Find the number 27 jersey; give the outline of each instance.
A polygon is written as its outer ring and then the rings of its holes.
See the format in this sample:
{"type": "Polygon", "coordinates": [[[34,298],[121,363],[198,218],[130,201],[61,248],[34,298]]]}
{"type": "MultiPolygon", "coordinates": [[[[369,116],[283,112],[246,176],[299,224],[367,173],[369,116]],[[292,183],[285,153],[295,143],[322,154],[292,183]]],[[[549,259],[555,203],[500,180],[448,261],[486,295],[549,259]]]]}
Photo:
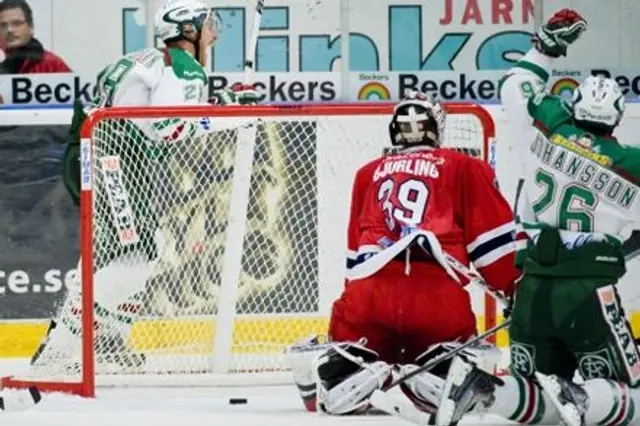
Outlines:
{"type": "Polygon", "coordinates": [[[489,283],[496,288],[510,293],[514,281],[519,274],[514,265],[516,246],[513,213],[508,203],[499,191],[494,173],[487,163],[450,149],[433,149],[423,147],[381,157],[361,167],[356,174],[353,185],[348,234],[348,250],[347,265],[348,269],[372,260],[375,256],[399,240],[414,228],[433,232],[444,250],[465,264],[472,263],[489,283]]]}

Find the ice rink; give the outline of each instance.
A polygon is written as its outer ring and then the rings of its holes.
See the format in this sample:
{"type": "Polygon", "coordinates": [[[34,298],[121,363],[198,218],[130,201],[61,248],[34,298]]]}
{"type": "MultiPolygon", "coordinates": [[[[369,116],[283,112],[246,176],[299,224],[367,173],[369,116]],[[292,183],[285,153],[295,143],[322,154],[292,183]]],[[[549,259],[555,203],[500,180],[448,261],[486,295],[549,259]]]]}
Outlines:
{"type": "MultiPolygon", "coordinates": [[[[305,411],[293,385],[251,388],[246,387],[206,388],[99,388],[95,400],[60,394],[45,394],[40,404],[28,411],[0,414],[0,424],[14,426],[188,426],[301,426],[358,425],[400,426],[412,424],[403,420],[381,415],[341,417],[330,417],[305,411]],[[228,399],[237,397],[247,398],[249,403],[242,405],[230,405],[228,399]]],[[[514,424],[499,418],[488,416],[482,419],[470,417],[460,424],[514,424]]],[[[2,361],[2,372],[4,376],[20,368],[23,363],[2,361]]]]}

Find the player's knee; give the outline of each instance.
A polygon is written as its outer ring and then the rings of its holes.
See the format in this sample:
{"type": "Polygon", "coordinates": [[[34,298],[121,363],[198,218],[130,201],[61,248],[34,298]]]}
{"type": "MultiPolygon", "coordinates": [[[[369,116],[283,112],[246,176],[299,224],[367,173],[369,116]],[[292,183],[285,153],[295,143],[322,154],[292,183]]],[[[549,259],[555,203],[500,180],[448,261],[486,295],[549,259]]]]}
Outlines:
{"type": "Polygon", "coordinates": [[[358,344],[350,343],[343,343],[334,345],[316,360],[318,383],[318,406],[324,411],[330,414],[352,414],[365,411],[369,406],[369,398],[376,389],[380,389],[390,377],[392,367],[388,364],[378,360],[377,353],[358,344]]]}

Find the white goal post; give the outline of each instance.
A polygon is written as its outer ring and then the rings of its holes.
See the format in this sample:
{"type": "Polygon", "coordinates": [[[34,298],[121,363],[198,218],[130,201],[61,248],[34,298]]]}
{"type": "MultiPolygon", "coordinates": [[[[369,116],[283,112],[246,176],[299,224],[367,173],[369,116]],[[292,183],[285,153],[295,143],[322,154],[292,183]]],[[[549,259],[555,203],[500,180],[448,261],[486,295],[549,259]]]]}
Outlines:
{"type": "MultiPolygon", "coordinates": [[[[45,359],[44,366],[2,380],[5,387],[18,387],[36,384],[42,391],[60,391],[94,397],[96,386],[136,386],[261,384],[291,381],[281,351],[296,340],[326,332],[331,305],[342,289],[345,265],[346,231],[352,178],[358,167],[389,149],[388,126],[393,105],[385,103],[356,103],[287,106],[195,107],[119,107],[93,110],[83,125],[81,148],[81,314],[82,331],[73,359],[45,359]],[[138,227],[152,234],[153,272],[138,297],[142,307],[133,325],[126,345],[145,355],[146,363],[134,366],[106,364],[103,355],[117,355],[118,347],[95,349],[95,272],[109,260],[111,239],[105,236],[104,220],[106,175],[104,159],[117,157],[122,168],[131,207],[141,217],[138,227]],[[154,136],[148,129],[188,124],[194,130],[173,138],[154,136]]],[[[447,119],[445,144],[486,160],[496,131],[489,113],[479,105],[446,103],[447,119]]],[[[495,306],[491,298],[478,294],[473,303],[482,329],[495,325],[495,306]]]]}

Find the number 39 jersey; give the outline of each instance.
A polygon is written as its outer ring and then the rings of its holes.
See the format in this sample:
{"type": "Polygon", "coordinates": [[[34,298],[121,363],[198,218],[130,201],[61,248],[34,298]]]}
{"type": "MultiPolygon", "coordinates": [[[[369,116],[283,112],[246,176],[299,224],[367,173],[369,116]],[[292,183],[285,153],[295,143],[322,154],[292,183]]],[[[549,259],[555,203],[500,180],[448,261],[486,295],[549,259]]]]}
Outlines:
{"type": "Polygon", "coordinates": [[[488,282],[497,288],[509,292],[518,272],[514,267],[515,241],[515,227],[512,210],[498,188],[495,175],[488,164],[453,150],[422,147],[418,149],[408,149],[396,154],[381,157],[363,166],[357,173],[353,184],[350,217],[348,232],[348,248],[347,269],[351,268],[373,260],[376,255],[391,246],[414,228],[430,231],[436,236],[444,251],[466,264],[471,261],[488,282]]]}

